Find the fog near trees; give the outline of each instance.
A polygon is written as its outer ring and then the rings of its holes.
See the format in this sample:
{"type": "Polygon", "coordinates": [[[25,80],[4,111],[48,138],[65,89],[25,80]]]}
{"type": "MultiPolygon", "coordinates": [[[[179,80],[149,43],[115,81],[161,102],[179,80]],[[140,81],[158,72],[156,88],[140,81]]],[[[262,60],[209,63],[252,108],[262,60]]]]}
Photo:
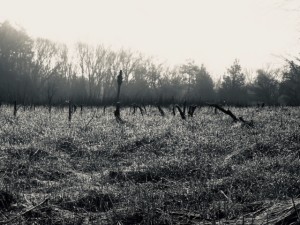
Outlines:
{"type": "Polygon", "coordinates": [[[123,71],[123,79],[121,98],[123,104],[141,103],[148,104],[171,104],[186,101],[190,103],[203,104],[208,102],[235,105],[251,105],[263,102],[268,105],[300,105],[300,59],[295,57],[293,61],[286,60],[286,66],[276,71],[261,69],[256,72],[256,76],[251,82],[247,82],[244,70],[238,60],[234,61],[218,81],[214,81],[204,65],[199,65],[191,60],[172,68],[138,52],[128,49],[113,50],[103,45],[93,46],[83,43],[78,43],[72,49],[63,44],[59,44],[43,38],[32,39],[24,30],[11,26],[9,22],[5,22],[0,25],[0,102],[9,104],[15,101],[26,105],[35,104],[51,106],[61,104],[70,100],[76,104],[89,105],[105,105],[114,104],[116,93],[116,81],[119,70],[123,71]]]}

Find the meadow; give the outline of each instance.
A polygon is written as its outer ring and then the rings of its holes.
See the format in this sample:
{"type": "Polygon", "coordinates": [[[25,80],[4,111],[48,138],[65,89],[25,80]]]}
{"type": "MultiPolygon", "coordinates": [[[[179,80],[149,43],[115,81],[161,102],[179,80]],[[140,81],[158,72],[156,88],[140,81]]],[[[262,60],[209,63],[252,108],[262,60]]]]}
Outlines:
{"type": "Polygon", "coordinates": [[[238,122],[234,123],[230,117],[209,107],[197,108],[194,117],[189,117],[183,120],[178,113],[173,117],[171,108],[164,108],[166,115],[162,117],[156,107],[147,107],[147,111],[143,116],[137,112],[133,114],[130,108],[121,108],[121,116],[126,122],[122,124],[117,122],[113,114],[114,108],[84,108],[82,113],[77,110],[69,123],[67,109],[53,108],[50,116],[47,108],[40,107],[24,110],[20,108],[15,118],[12,106],[1,106],[0,111],[0,224],[53,224],[57,225],[78,224],[117,224],[122,225],[141,224],[297,224],[300,212],[300,107],[229,108],[235,114],[255,123],[253,128],[238,122]]]}

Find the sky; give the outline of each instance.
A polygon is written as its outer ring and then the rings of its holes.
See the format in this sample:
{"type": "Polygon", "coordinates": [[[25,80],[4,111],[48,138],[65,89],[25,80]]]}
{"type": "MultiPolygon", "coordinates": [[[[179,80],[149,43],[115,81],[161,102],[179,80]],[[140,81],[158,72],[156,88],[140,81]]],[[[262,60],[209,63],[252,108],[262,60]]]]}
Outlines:
{"type": "Polygon", "coordinates": [[[171,66],[193,59],[196,63],[205,65],[214,78],[222,76],[237,58],[241,65],[249,71],[255,71],[260,68],[276,68],[282,66],[285,58],[300,55],[300,0],[294,0],[0,0],[0,22],[7,20],[24,28],[32,38],[41,37],[72,45],[79,41],[85,42],[93,45],[102,44],[113,49],[126,48],[141,52],[148,56],[153,56],[171,66]]]}

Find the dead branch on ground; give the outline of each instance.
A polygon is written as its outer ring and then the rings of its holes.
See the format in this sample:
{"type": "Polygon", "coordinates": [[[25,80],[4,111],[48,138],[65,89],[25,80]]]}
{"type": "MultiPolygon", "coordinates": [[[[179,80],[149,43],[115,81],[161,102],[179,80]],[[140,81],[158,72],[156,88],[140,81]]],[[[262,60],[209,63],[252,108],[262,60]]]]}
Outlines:
{"type": "Polygon", "coordinates": [[[247,121],[242,118],[244,117],[238,117],[234,114],[228,109],[226,110],[222,107],[216,104],[208,104],[209,106],[216,107],[214,108],[224,113],[232,118],[234,122],[243,122],[241,123],[249,127],[254,127],[254,123],[251,119],[251,121],[247,121]]]}

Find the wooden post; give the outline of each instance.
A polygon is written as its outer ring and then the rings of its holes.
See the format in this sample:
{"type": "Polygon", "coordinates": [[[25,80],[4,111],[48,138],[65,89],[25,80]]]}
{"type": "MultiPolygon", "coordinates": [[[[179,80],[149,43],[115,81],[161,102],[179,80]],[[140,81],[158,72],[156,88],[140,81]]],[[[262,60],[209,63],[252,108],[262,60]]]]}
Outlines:
{"type": "Polygon", "coordinates": [[[70,100],[69,102],[69,111],[68,118],[69,122],[71,122],[72,116],[72,104],[70,100]]]}
{"type": "Polygon", "coordinates": [[[50,103],[49,102],[48,107],[49,114],[51,114],[52,108],[52,104],[50,103]]]}
{"type": "Polygon", "coordinates": [[[185,99],[183,106],[183,112],[185,118],[186,112],[187,103],[185,99]]]}
{"type": "Polygon", "coordinates": [[[122,75],[122,71],[121,69],[117,78],[118,89],[117,96],[117,102],[119,102],[120,90],[123,79],[122,75]]]}
{"type": "Polygon", "coordinates": [[[72,112],[75,113],[76,113],[77,109],[77,105],[76,104],[72,104],[72,112]]]}
{"type": "Polygon", "coordinates": [[[136,106],[137,107],[135,103],[132,104],[133,109],[133,113],[131,114],[135,114],[136,110],[136,106]]]}
{"type": "Polygon", "coordinates": [[[159,104],[157,104],[157,107],[162,117],[166,116],[165,115],[164,111],[163,110],[159,104]]]}
{"type": "Polygon", "coordinates": [[[147,114],[146,107],[143,103],[142,106],[144,110],[145,114],[146,112],[147,114]]]}
{"type": "Polygon", "coordinates": [[[115,116],[118,122],[125,122],[121,119],[120,114],[120,90],[123,79],[122,75],[122,71],[121,69],[117,78],[117,83],[118,87],[117,92],[116,105],[116,109],[114,113],[115,116]]]}
{"type": "Polygon", "coordinates": [[[185,107],[184,105],[183,110],[181,109],[179,105],[175,105],[175,106],[178,110],[180,114],[181,118],[185,120],[186,119],[185,112],[185,107]]]}
{"type": "Polygon", "coordinates": [[[195,111],[197,107],[197,105],[190,105],[188,111],[188,116],[193,117],[195,111]]]}
{"type": "Polygon", "coordinates": [[[14,109],[13,114],[15,118],[17,114],[17,102],[15,99],[14,104],[14,109]]]}
{"type": "Polygon", "coordinates": [[[134,115],[138,107],[138,109],[139,109],[142,116],[143,116],[143,108],[139,105],[135,103],[132,104],[133,109],[133,113],[134,115]]]}

